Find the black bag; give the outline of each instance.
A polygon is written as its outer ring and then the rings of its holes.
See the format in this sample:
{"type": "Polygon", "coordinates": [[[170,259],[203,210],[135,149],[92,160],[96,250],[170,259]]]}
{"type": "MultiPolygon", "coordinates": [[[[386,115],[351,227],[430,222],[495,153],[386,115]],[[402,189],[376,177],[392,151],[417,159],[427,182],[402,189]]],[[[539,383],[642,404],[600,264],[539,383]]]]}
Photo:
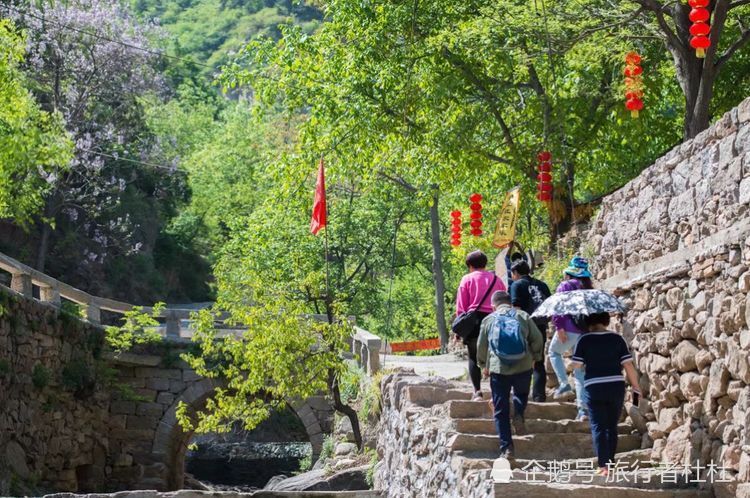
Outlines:
{"type": "Polygon", "coordinates": [[[480,301],[476,308],[463,312],[454,319],[451,328],[453,332],[464,340],[470,339],[472,335],[478,331],[481,324],[482,317],[477,310],[484,302],[494,287],[498,276],[495,274],[491,284],[480,301]]]}

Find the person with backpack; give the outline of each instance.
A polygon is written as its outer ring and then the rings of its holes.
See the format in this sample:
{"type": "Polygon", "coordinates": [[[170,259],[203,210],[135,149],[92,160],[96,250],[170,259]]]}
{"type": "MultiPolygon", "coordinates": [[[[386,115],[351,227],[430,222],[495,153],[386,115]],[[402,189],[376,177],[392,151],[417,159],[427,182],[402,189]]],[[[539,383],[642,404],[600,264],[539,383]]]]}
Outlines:
{"type": "Polygon", "coordinates": [[[468,349],[468,371],[474,390],[473,400],[483,400],[481,389],[481,371],[477,363],[477,341],[482,320],[493,311],[489,298],[494,291],[506,291],[505,283],[492,272],[486,270],[488,259],[483,251],[477,250],[468,254],[465,261],[468,271],[459,284],[456,300],[456,318],[451,329],[456,333],[453,340],[457,341],[460,333],[460,337],[468,349]]]}
{"type": "Polygon", "coordinates": [[[510,295],[506,292],[495,292],[492,297],[493,313],[483,319],[477,345],[477,360],[484,373],[490,380],[496,430],[499,436],[501,457],[508,459],[513,458],[513,444],[511,426],[510,404],[512,391],[514,408],[513,425],[519,435],[524,432],[524,412],[527,405],[534,362],[542,361],[543,357],[542,336],[536,325],[526,312],[512,307],[510,295]]]}
{"type": "MultiPolygon", "coordinates": [[[[526,261],[518,260],[511,267],[511,273],[512,283],[510,289],[511,305],[522,310],[530,316],[551,294],[550,290],[546,283],[530,276],[530,267],[526,261]]],[[[544,359],[534,363],[532,398],[534,402],[546,402],[546,380],[547,376],[544,359]]],[[[540,317],[532,319],[542,335],[542,351],[546,342],[549,319],[540,317]]]]}

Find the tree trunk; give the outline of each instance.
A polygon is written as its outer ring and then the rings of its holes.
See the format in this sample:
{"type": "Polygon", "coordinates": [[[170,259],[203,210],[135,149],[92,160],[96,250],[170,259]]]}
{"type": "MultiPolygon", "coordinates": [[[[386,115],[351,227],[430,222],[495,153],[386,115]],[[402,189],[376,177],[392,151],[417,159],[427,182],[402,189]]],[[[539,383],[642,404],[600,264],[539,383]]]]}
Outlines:
{"type": "Polygon", "coordinates": [[[353,433],[357,447],[361,450],[362,448],[362,438],[360,426],[357,413],[352,407],[342,402],[341,399],[338,376],[333,370],[329,370],[328,377],[328,386],[334,402],[334,409],[340,413],[348,417],[351,423],[353,433]]]}
{"type": "Polygon", "coordinates": [[[45,272],[46,261],[49,249],[49,241],[52,231],[52,227],[49,222],[54,218],[56,210],[55,205],[55,194],[54,194],[46,200],[44,211],[44,218],[40,221],[41,227],[39,244],[37,248],[36,260],[34,268],[40,272],[45,272]]]}
{"type": "Polygon", "coordinates": [[[442,260],[442,249],[440,237],[440,228],[438,204],[439,194],[439,189],[437,185],[432,185],[432,203],[430,207],[431,235],[433,255],[432,266],[432,270],[435,288],[435,314],[437,327],[440,337],[442,351],[447,351],[449,338],[448,333],[445,316],[445,287],[442,260]]]}

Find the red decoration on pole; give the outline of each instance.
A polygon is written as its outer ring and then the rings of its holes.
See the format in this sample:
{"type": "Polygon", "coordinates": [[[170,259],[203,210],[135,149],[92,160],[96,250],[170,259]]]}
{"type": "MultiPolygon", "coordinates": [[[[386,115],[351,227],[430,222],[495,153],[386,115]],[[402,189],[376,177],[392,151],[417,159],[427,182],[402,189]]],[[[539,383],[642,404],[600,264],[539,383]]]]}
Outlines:
{"type": "Polygon", "coordinates": [[[690,33],[692,37],[690,40],[691,47],[695,49],[697,58],[705,58],[705,50],[712,45],[708,36],[710,32],[710,27],[708,23],[710,18],[710,13],[707,8],[709,5],[709,0],[689,0],[689,4],[692,8],[688,18],[693,23],[690,28],[690,33]]]}
{"type": "Polygon", "coordinates": [[[452,228],[451,226],[452,234],[450,244],[455,247],[460,246],[461,244],[462,222],[461,218],[462,214],[460,211],[456,210],[450,213],[452,218],[452,228]]]}
{"type": "Polygon", "coordinates": [[[475,193],[468,197],[471,203],[470,207],[471,211],[470,217],[472,221],[470,223],[471,229],[470,233],[474,236],[481,236],[483,233],[482,228],[482,207],[481,202],[482,198],[481,194],[475,193]]]}
{"type": "Polygon", "coordinates": [[[625,57],[625,67],[623,71],[625,78],[625,108],[631,112],[631,117],[636,118],[639,116],[639,111],[643,110],[643,87],[642,74],[643,70],[641,66],[642,57],[636,52],[629,52],[625,57]]]}
{"type": "Polygon", "coordinates": [[[327,208],[325,183],[324,162],[322,156],[320,160],[316,185],[314,201],[311,220],[310,229],[312,234],[317,235],[318,232],[327,225],[327,208]]]}
{"type": "Polygon", "coordinates": [[[551,161],[552,157],[550,151],[542,151],[537,156],[538,162],[537,189],[537,199],[542,202],[547,203],[552,200],[552,193],[553,189],[551,172],[552,168],[551,161]]]}

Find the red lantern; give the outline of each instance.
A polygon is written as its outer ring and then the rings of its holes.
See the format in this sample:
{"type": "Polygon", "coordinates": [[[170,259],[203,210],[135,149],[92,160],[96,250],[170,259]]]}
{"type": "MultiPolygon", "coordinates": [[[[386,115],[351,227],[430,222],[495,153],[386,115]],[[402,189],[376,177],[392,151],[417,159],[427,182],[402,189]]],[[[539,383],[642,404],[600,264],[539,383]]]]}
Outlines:
{"type": "Polygon", "coordinates": [[[692,8],[688,18],[693,23],[690,28],[691,37],[690,42],[691,47],[695,49],[696,57],[704,59],[706,50],[711,44],[709,36],[710,31],[710,27],[708,23],[710,18],[710,13],[707,8],[709,4],[709,0],[689,0],[689,4],[692,8]]]}
{"type": "Polygon", "coordinates": [[[625,61],[626,65],[623,71],[625,78],[625,97],[626,101],[625,106],[631,113],[631,117],[636,118],[639,116],[639,111],[643,109],[643,87],[642,74],[643,70],[641,66],[642,57],[635,52],[629,52],[625,57],[625,61]]]}
{"type": "Polygon", "coordinates": [[[470,223],[471,229],[470,233],[474,236],[481,236],[483,233],[482,228],[482,208],[481,201],[483,198],[481,194],[475,193],[468,197],[471,203],[470,208],[472,210],[470,217],[472,221],[470,223]]]}
{"type": "Polygon", "coordinates": [[[552,172],[552,166],[551,161],[552,157],[550,151],[543,151],[537,154],[537,158],[539,162],[538,166],[537,185],[537,199],[546,203],[552,201],[552,192],[553,188],[551,170],[552,172]]]}
{"type": "Polygon", "coordinates": [[[460,211],[456,210],[450,213],[452,218],[452,234],[450,244],[455,247],[460,246],[461,244],[462,222],[461,218],[462,214],[460,211]]]}

